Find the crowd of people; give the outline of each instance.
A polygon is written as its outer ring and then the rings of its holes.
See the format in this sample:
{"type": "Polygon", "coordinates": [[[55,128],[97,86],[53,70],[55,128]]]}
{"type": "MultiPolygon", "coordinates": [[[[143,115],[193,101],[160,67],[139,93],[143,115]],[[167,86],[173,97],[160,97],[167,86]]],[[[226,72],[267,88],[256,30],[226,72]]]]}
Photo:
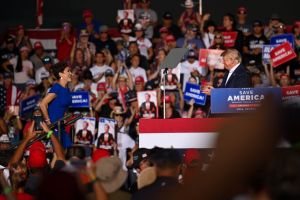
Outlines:
{"type": "MultiPolygon", "coordinates": [[[[60,36],[56,41],[57,50],[54,54],[47,51],[40,40],[32,44],[24,26],[18,25],[15,35],[7,35],[0,49],[0,135],[1,170],[0,177],[1,192],[0,199],[151,199],[165,194],[170,189],[177,191],[185,185],[199,171],[204,174],[214,157],[213,149],[206,156],[196,149],[179,150],[156,147],[152,149],[139,148],[139,119],[144,118],[207,118],[211,116],[209,97],[212,89],[223,88],[285,87],[300,84],[300,21],[294,23],[291,30],[287,30],[283,21],[277,13],[270,17],[268,24],[263,24],[260,20],[248,21],[247,16],[255,13],[248,13],[247,8],[240,6],[235,14],[224,14],[223,24],[216,24],[213,20],[213,13],[198,14],[195,9],[196,3],[190,0],[184,1],[179,19],[174,19],[172,13],[166,11],[161,17],[152,9],[150,0],[129,1],[127,9],[134,9],[134,21],[125,14],[123,19],[115,18],[121,38],[112,38],[104,19],[95,19],[91,10],[84,10],[82,16],[83,22],[80,26],[63,21],[60,36]],[[296,58],[275,68],[270,64],[264,63],[262,57],[262,46],[270,43],[270,37],[290,32],[294,37],[296,58]],[[115,121],[115,136],[108,132],[110,128],[108,124],[97,142],[95,134],[87,129],[90,124],[86,123],[78,135],[73,138],[74,126],[52,125],[68,113],[84,113],[84,117],[109,118],[115,121]],[[206,66],[199,66],[199,49],[212,49],[225,50],[222,54],[224,69],[216,69],[214,65],[206,66]],[[205,105],[197,105],[194,100],[184,101],[184,92],[186,83],[197,84],[208,97],[205,105]],[[160,66],[173,48],[188,48],[187,52],[178,64],[165,71],[160,66]],[[89,107],[83,109],[69,108],[72,102],[70,93],[80,91],[89,92],[89,107]],[[20,102],[37,95],[41,96],[40,100],[29,115],[21,115],[20,110],[20,102]],[[227,31],[238,33],[232,47],[224,45],[224,36],[227,31]],[[30,142],[40,134],[48,135],[40,141],[30,142]],[[144,92],[145,102],[138,102],[139,92],[144,92]],[[77,144],[81,140],[86,140],[89,145],[77,144]],[[154,91],[156,95],[155,100],[150,96],[154,91]],[[12,146],[16,147],[13,152],[9,151],[12,146]],[[110,148],[100,148],[107,144],[110,148]]],[[[289,182],[291,188],[280,188],[284,191],[273,191],[274,187],[270,181],[281,182],[268,173],[255,182],[259,186],[249,184],[249,191],[242,190],[245,199],[299,199],[299,194],[292,188],[293,184],[289,182]]],[[[288,164],[299,165],[299,158],[292,153],[285,157],[281,175],[288,178],[288,164]]],[[[276,157],[273,162],[263,170],[275,173],[276,157]]],[[[300,184],[297,176],[294,187],[300,184]]]]}

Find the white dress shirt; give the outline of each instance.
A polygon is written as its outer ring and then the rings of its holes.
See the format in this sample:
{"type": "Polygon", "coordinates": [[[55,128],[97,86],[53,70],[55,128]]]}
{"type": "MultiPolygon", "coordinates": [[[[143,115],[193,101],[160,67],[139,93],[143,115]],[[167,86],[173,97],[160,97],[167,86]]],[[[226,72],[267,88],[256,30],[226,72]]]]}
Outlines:
{"type": "Polygon", "coordinates": [[[229,70],[229,73],[226,80],[225,85],[226,85],[231,76],[235,70],[241,63],[238,63],[238,64],[234,66],[234,67],[229,70]]]}

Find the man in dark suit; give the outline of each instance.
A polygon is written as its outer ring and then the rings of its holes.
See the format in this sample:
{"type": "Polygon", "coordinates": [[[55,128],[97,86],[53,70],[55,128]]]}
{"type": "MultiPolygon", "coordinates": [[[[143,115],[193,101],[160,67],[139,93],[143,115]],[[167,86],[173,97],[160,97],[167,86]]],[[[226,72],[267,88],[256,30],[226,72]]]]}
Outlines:
{"type": "Polygon", "coordinates": [[[220,88],[247,88],[252,87],[251,84],[251,78],[249,73],[246,69],[241,63],[241,56],[238,50],[234,49],[227,49],[227,50],[223,52],[222,57],[223,55],[223,59],[224,65],[227,70],[223,78],[222,84],[221,84],[220,88]]]}

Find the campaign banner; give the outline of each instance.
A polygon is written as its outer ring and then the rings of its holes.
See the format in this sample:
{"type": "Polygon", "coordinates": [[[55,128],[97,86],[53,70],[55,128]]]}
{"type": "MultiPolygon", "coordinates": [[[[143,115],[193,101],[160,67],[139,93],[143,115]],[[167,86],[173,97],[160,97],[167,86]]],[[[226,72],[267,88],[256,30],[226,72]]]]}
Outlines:
{"type": "Polygon", "coordinates": [[[221,56],[221,55],[224,51],[225,50],[211,49],[200,49],[199,54],[199,66],[204,67],[214,66],[215,69],[224,69],[223,59],[221,56]]]}
{"type": "Polygon", "coordinates": [[[272,62],[272,66],[275,67],[276,67],[288,61],[293,59],[293,58],[297,57],[297,56],[290,44],[287,42],[284,43],[274,48],[270,53],[270,57],[272,62]]]}
{"type": "Polygon", "coordinates": [[[88,108],[89,106],[89,93],[85,91],[81,91],[77,92],[71,92],[71,94],[72,102],[70,107],[73,108],[88,108]]]}
{"type": "Polygon", "coordinates": [[[238,32],[222,32],[222,33],[224,40],[224,46],[227,47],[234,47],[236,39],[237,39],[238,32]]]}
{"type": "Polygon", "coordinates": [[[263,45],[262,48],[262,62],[265,64],[270,64],[270,52],[277,46],[279,45],[263,45]]]}
{"type": "Polygon", "coordinates": [[[300,85],[296,85],[296,86],[283,87],[281,88],[282,90],[282,100],[283,102],[295,97],[299,97],[300,95],[300,85]]]}
{"type": "Polygon", "coordinates": [[[211,94],[211,112],[216,114],[227,113],[239,113],[255,111],[260,106],[262,101],[265,99],[266,95],[273,95],[273,99],[275,103],[279,104],[281,103],[282,95],[281,88],[215,88],[217,89],[212,89],[211,94]]]}
{"type": "Polygon", "coordinates": [[[184,100],[187,101],[191,101],[189,100],[193,99],[195,100],[195,104],[201,105],[205,105],[206,103],[206,99],[207,95],[201,92],[200,85],[190,83],[186,83],[186,85],[184,95],[184,100]]]}
{"type": "Polygon", "coordinates": [[[29,112],[33,112],[34,107],[37,105],[39,100],[40,100],[41,96],[40,95],[36,95],[31,97],[30,97],[21,101],[20,104],[20,115],[23,116],[25,116],[23,115],[29,112]]]}
{"type": "Polygon", "coordinates": [[[293,49],[295,48],[295,45],[294,38],[293,34],[282,34],[280,35],[279,35],[271,37],[270,42],[271,45],[279,45],[286,42],[289,42],[293,49]]]}

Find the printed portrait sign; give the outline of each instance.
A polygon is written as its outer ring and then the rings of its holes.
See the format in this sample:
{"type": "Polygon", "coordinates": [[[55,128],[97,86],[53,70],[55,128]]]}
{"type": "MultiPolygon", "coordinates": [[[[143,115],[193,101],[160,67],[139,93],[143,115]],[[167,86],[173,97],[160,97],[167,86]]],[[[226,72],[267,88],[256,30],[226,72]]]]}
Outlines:
{"type": "Polygon", "coordinates": [[[281,104],[282,95],[281,88],[215,88],[217,89],[212,89],[211,94],[211,112],[220,114],[225,113],[238,113],[255,111],[261,104],[261,102],[265,99],[266,95],[271,94],[275,103],[279,105],[281,104]]]}
{"type": "Polygon", "coordinates": [[[235,43],[237,38],[238,32],[222,32],[222,33],[224,40],[224,46],[227,47],[234,47],[235,43]]]}
{"type": "Polygon", "coordinates": [[[118,17],[117,20],[118,18],[118,22],[119,24],[121,20],[128,20],[130,19],[133,23],[134,21],[134,10],[130,9],[126,10],[118,10],[118,14],[117,12],[118,17]]]}
{"type": "MultiPolygon", "coordinates": [[[[179,83],[181,77],[180,76],[181,70],[180,63],[179,63],[176,68],[171,69],[167,69],[167,74],[165,76],[165,89],[168,90],[177,90],[177,83],[179,83]]],[[[161,82],[163,83],[164,79],[163,81],[164,73],[163,75],[164,71],[165,70],[161,70],[161,82]]],[[[161,89],[164,90],[164,86],[162,85],[161,84],[161,89]]]]}
{"type": "Polygon", "coordinates": [[[80,144],[89,145],[93,144],[95,132],[95,118],[91,117],[84,117],[76,121],[75,126],[74,144],[80,144]]]}
{"type": "Polygon", "coordinates": [[[116,122],[114,119],[106,118],[99,118],[98,128],[98,132],[97,137],[95,141],[95,145],[97,148],[112,149],[114,144],[115,144],[115,128],[116,122]]]}
{"type": "Polygon", "coordinates": [[[223,50],[211,49],[200,49],[199,54],[199,64],[201,67],[205,67],[214,66],[215,69],[224,69],[223,59],[221,56],[221,55],[224,51],[223,50]]]}
{"type": "Polygon", "coordinates": [[[158,114],[157,94],[157,92],[153,90],[154,91],[146,91],[138,92],[137,95],[140,116],[143,118],[157,118],[158,114]]]}
{"type": "Polygon", "coordinates": [[[270,57],[272,62],[272,66],[275,67],[276,67],[282,64],[287,62],[287,61],[291,60],[296,57],[297,57],[296,53],[294,51],[289,42],[286,42],[274,48],[270,53],[270,57]]]}

